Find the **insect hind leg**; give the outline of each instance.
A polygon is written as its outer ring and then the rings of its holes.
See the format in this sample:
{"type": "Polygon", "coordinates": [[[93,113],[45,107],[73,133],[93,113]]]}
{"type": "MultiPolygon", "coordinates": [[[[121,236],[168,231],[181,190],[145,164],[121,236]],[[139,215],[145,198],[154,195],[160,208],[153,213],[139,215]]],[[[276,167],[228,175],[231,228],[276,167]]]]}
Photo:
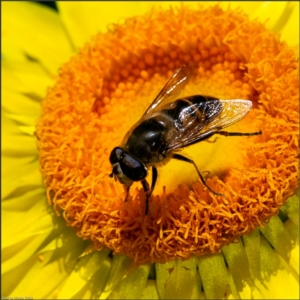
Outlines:
{"type": "Polygon", "coordinates": [[[218,131],[213,134],[217,134],[225,136],[253,136],[262,134],[262,131],[260,130],[261,131],[249,133],[235,132],[219,131],[218,131]]]}
{"type": "Polygon", "coordinates": [[[192,164],[195,168],[203,184],[209,191],[218,196],[224,196],[224,194],[220,193],[217,192],[210,188],[206,183],[202,175],[194,161],[186,157],[179,154],[174,154],[173,153],[172,158],[182,161],[192,164]]]}

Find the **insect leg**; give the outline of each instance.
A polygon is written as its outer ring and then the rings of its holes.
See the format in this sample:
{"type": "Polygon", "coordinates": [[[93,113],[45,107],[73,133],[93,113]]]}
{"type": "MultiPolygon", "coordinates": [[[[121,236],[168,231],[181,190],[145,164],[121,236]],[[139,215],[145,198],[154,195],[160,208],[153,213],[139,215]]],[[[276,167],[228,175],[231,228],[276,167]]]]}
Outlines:
{"type": "Polygon", "coordinates": [[[146,206],[145,215],[149,214],[148,213],[148,208],[149,198],[150,198],[155,187],[156,182],[157,180],[158,174],[157,170],[155,166],[152,166],[152,179],[151,188],[149,192],[149,186],[148,182],[144,179],[143,181],[142,179],[142,183],[145,193],[146,191],[146,206]]]}
{"type": "Polygon", "coordinates": [[[262,134],[262,131],[261,130],[257,132],[247,133],[235,132],[219,131],[215,132],[215,134],[218,134],[226,136],[253,136],[262,134]]]}
{"type": "Polygon", "coordinates": [[[129,192],[131,185],[125,187],[126,191],[126,194],[124,202],[128,202],[127,201],[129,194],[129,192]]]}
{"type": "Polygon", "coordinates": [[[149,197],[150,197],[148,192],[149,190],[149,185],[148,183],[144,178],[141,182],[144,190],[146,194],[146,202],[145,215],[149,214],[148,213],[148,203],[149,197]]]}
{"type": "Polygon", "coordinates": [[[210,143],[215,143],[216,142],[218,138],[216,137],[215,136],[214,140],[210,141],[211,140],[206,139],[203,141],[210,143]]]}
{"type": "Polygon", "coordinates": [[[149,197],[150,197],[153,191],[154,190],[158,175],[157,168],[154,166],[152,166],[152,181],[150,193],[149,197]]]}
{"type": "Polygon", "coordinates": [[[197,166],[194,161],[186,157],[179,154],[174,154],[173,153],[172,158],[182,161],[187,162],[193,164],[204,186],[211,192],[216,195],[220,196],[224,196],[224,194],[216,192],[209,187],[206,183],[202,175],[197,167],[197,166]]]}

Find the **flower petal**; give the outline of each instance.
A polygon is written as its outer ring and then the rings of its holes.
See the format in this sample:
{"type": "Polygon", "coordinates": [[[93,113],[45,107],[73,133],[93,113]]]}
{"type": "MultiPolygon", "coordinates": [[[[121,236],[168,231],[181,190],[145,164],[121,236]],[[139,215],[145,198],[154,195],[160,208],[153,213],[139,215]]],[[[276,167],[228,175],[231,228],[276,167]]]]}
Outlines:
{"type": "Polygon", "coordinates": [[[281,39],[285,41],[291,46],[297,46],[298,49],[299,47],[299,26],[300,28],[299,21],[299,1],[295,1],[297,2],[289,2],[289,7],[293,8],[290,14],[286,19],[287,21],[285,25],[280,31],[281,35],[281,39]]]}
{"type": "MultiPolygon", "coordinates": [[[[17,64],[6,60],[2,60],[2,88],[23,93],[31,97],[35,100],[42,100],[46,93],[47,89],[52,83],[51,79],[47,73],[42,69],[41,65],[35,62],[20,62],[17,64]]],[[[8,101],[10,100],[4,97],[3,101],[8,101]]]]}
{"type": "Polygon", "coordinates": [[[132,272],[127,276],[120,281],[109,296],[109,299],[139,299],[141,296],[146,284],[150,269],[150,264],[146,264],[139,267],[132,272]]]}
{"type": "MultiPolygon", "coordinates": [[[[8,118],[4,115],[2,115],[2,142],[3,140],[2,149],[2,155],[13,156],[37,156],[37,151],[36,140],[35,136],[31,136],[23,133],[22,132],[16,123],[16,122],[8,118]],[[20,147],[21,144],[24,147],[20,147]]],[[[15,172],[15,176],[17,175],[15,172]]]]}
{"type": "MultiPolygon", "coordinates": [[[[50,233],[48,232],[42,234],[33,236],[29,236],[28,238],[24,238],[23,240],[8,247],[2,248],[2,273],[5,273],[11,270],[25,262],[28,259],[34,255],[39,248],[43,243],[50,233]]],[[[7,239],[7,237],[4,238],[7,239]]]]}
{"type": "Polygon", "coordinates": [[[243,236],[242,238],[245,246],[245,249],[249,263],[249,268],[252,278],[259,276],[260,270],[260,235],[259,230],[254,230],[251,234],[243,236]]]}
{"type": "Polygon", "coordinates": [[[38,189],[40,193],[31,194],[32,199],[28,199],[29,197],[26,193],[19,196],[12,200],[7,200],[2,203],[3,213],[2,220],[5,225],[6,230],[3,233],[2,248],[8,247],[24,240],[30,237],[50,232],[53,228],[53,223],[51,214],[49,214],[45,194],[41,193],[41,189],[38,189]],[[35,204],[29,208],[26,212],[17,209],[13,210],[12,207],[17,206],[17,203],[23,200],[26,202],[27,198],[30,203],[35,198],[35,204]],[[11,237],[15,237],[12,239],[11,237]]]}
{"type": "Polygon", "coordinates": [[[296,192],[296,194],[289,198],[286,202],[283,207],[282,207],[284,211],[288,216],[291,221],[297,225],[299,225],[299,198],[297,194],[296,192]]]}
{"type": "Polygon", "coordinates": [[[2,108],[9,113],[14,114],[21,115],[34,116],[36,119],[40,114],[40,103],[25,95],[11,90],[4,89],[3,91],[2,89],[2,108]]]}
{"type": "Polygon", "coordinates": [[[110,251],[97,251],[86,256],[82,257],[64,284],[61,291],[58,295],[58,298],[63,299],[69,299],[76,295],[76,298],[82,298],[77,294],[83,289],[87,287],[87,285],[94,285],[93,293],[97,293],[89,297],[94,299],[98,296],[99,297],[106,282],[110,268],[104,262],[108,255],[110,251]],[[95,291],[95,287],[97,288],[95,291]],[[97,277],[94,276],[97,275],[97,277]]]}
{"type": "MultiPolygon", "coordinates": [[[[38,4],[26,2],[4,2],[2,6],[3,10],[2,29],[2,36],[4,44],[6,35],[9,39],[17,42],[22,47],[23,51],[31,57],[37,60],[51,73],[56,73],[58,68],[63,62],[67,61],[72,53],[71,47],[60,22],[59,17],[54,11],[44,6],[38,4]]],[[[10,49],[5,50],[10,52],[10,49]]],[[[4,56],[7,54],[4,51],[4,56]]]]}
{"type": "Polygon", "coordinates": [[[1,180],[5,180],[7,178],[12,178],[17,175],[16,174],[16,170],[20,170],[26,167],[35,159],[37,159],[37,155],[28,156],[20,157],[17,158],[13,156],[11,157],[6,155],[2,155],[2,172],[1,174],[3,179],[1,180]]]}
{"type": "MultiPolygon", "coordinates": [[[[107,31],[109,25],[115,23],[120,23],[126,18],[138,15],[141,15],[149,11],[153,7],[157,6],[168,9],[175,6],[181,6],[183,3],[175,2],[131,2],[107,2],[103,3],[99,2],[78,2],[74,3],[70,2],[62,2],[58,1],[59,12],[63,22],[76,48],[83,46],[86,41],[92,36],[96,34],[100,31],[107,31]],[[112,14],[108,12],[114,12],[112,14]]],[[[198,3],[189,2],[185,5],[198,7],[198,3]]],[[[206,3],[204,5],[210,5],[212,4],[206,3]]]]}
{"type": "Polygon", "coordinates": [[[156,284],[156,280],[147,280],[146,285],[144,289],[142,294],[141,299],[159,299],[159,297],[156,284]]]}
{"type": "Polygon", "coordinates": [[[269,242],[289,265],[299,274],[299,253],[296,253],[295,249],[293,246],[293,239],[288,230],[283,226],[282,222],[278,216],[273,216],[269,221],[269,223],[262,228],[260,230],[264,236],[269,242]]]}
{"type": "Polygon", "coordinates": [[[185,298],[190,299],[193,290],[195,279],[197,261],[196,257],[193,257],[186,261],[177,260],[163,264],[156,264],[156,269],[157,287],[160,298],[164,299],[185,298]]]}
{"type": "Polygon", "coordinates": [[[285,12],[288,7],[288,2],[284,1],[278,1],[274,2],[270,1],[264,1],[262,5],[258,7],[258,9],[253,13],[252,17],[253,19],[258,18],[260,22],[264,22],[267,21],[266,25],[268,29],[275,30],[284,25],[283,22],[285,22],[287,18],[283,18],[285,12]],[[270,12],[272,12],[271,16],[270,12]]]}
{"type": "Polygon", "coordinates": [[[129,266],[133,263],[132,262],[127,256],[123,255],[117,255],[119,254],[115,255],[114,256],[112,262],[111,270],[105,287],[100,297],[100,299],[107,299],[108,297],[114,289],[115,287],[121,279],[125,276],[129,266]]]}
{"type": "Polygon", "coordinates": [[[224,1],[220,1],[219,5],[220,5],[221,8],[226,9],[230,8],[230,9],[234,10],[238,8],[240,8],[243,12],[248,14],[251,18],[251,16],[263,3],[258,1],[256,2],[249,2],[231,1],[230,2],[224,1]]]}
{"type": "Polygon", "coordinates": [[[3,36],[2,34],[3,41],[2,39],[1,52],[1,58],[7,60],[7,61],[22,62],[26,62],[28,59],[25,54],[21,46],[18,41],[14,40],[13,38],[5,37],[5,39],[4,40],[3,36]]]}
{"type": "Polygon", "coordinates": [[[228,289],[227,272],[223,255],[221,254],[216,254],[214,255],[210,255],[200,256],[198,259],[198,267],[202,282],[205,294],[208,299],[220,299],[224,298],[226,294],[228,289]]]}
{"type": "Polygon", "coordinates": [[[33,136],[35,131],[35,127],[31,124],[35,124],[37,122],[38,116],[36,115],[30,115],[32,116],[26,115],[20,115],[8,113],[4,111],[2,115],[3,116],[7,117],[7,118],[15,121],[20,124],[24,124],[18,126],[21,132],[25,133],[25,134],[33,136]]]}
{"type": "Polygon", "coordinates": [[[202,291],[201,280],[199,272],[196,272],[195,277],[195,281],[191,297],[191,299],[207,299],[204,292],[202,291]]]}
{"type": "Polygon", "coordinates": [[[235,284],[233,276],[230,270],[231,269],[227,269],[227,272],[230,289],[230,294],[228,295],[228,299],[241,299],[241,298],[237,290],[237,288],[235,284]]]}
{"type": "Polygon", "coordinates": [[[287,220],[284,224],[285,227],[289,232],[295,241],[296,241],[295,246],[299,248],[299,225],[297,225],[290,220],[287,220]]]}
{"type": "Polygon", "coordinates": [[[241,298],[250,299],[251,297],[251,286],[253,286],[253,282],[250,275],[249,269],[249,265],[246,253],[240,239],[238,243],[232,243],[222,248],[222,251],[224,255],[230,271],[231,271],[232,277],[237,291],[241,298]]]}
{"type": "MultiPolygon", "coordinates": [[[[23,295],[27,295],[37,299],[52,298],[57,297],[57,289],[67,277],[77,264],[78,257],[86,245],[74,234],[69,233],[64,239],[62,247],[52,251],[46,252],[41,255],[37,253],[28,261],[32,261],[32,265],[26,273],[20,279],[15,289],[9,294],[12,296],[23,295]],[[39,284],[33,278],[38,278],[39,284]]],[[[9,279],[13,274],[16,278],[18,269],[17,268],[7,273],[7,277],[3,274],[4,284],[8,284],[9,279]]]]}
{"type": "Polygon", "coordinates": [[[2,273],[2,291],[1,291],[3,295],[11,295],[11,294],[25,275],[32,267],[36,261],[37,260],[36,256],[32,256],[27,260],[23,263],[17,266],[17,267],[12,270],[5,273],[2,273]]]}
{"type": "Polygon", "coordinates": [[[255,284],[260,293],[264,297],[260,297],[253,294],[254,298],[259,299],[265,298],[266,299],[298,299],[299,293],[299,276],[296,276],[294,271],[291,268],[279,254],[275,251],[271,247],[263,236],[261,236],[260,245],[260,252],[261,278],[260,280],[256,280],[255,284]]]}
{"type": "Polygon", "coordinates": [[[131,2],[129,3],[123,2],[64,2],[57,1],[60,16],[65,27],[66,28],[75,47],[78,48],[84,45],[92,35],[94,35],[100,31],[107,31],[107,25],[120,21],[120,19],[132,16],[138,12],[138,14],[143,13],[143,10],[139,10],[139,2],[131,2]]]}
{"type": "Polygon", "coordinates": [[[13,172],[16,170],[11,170],[10,177],[4,178],[2,184],[3,184],[2,189],[2,199],[11,198],[17,195],[23,194],[27,191],[30,191],[39,187],[43,186],[42,179],[39,169],[39,161],[35,161],[27,165],[26,165],[17,172],[13,172]]]}

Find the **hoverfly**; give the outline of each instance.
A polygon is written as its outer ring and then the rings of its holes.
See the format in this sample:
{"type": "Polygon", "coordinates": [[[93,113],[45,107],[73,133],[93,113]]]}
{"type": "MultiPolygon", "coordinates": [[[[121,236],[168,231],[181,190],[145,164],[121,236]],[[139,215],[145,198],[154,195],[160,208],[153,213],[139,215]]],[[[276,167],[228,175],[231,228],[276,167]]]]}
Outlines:
{"type": "Polygon", "coordinates": [[[192,66],[187,64],[177,70],[169,80],[139,120],[126,135],[120,147],[116,147],[112,150],[109,158],[112,166],[112,172],[109,176],[119,180],[126,188],[126,202],[129,192],[130,186],[136,181],[140,181],[146,194],[146,216],[148,213],[148,201],[155,187],[158,174],[156,165],[168,158],[179,160],[192,164],[195,168],[203,185],[211,192],[222,197],[224,194],[217,193],[208,186],[194,161],[174,151],[207,139],[216,134],[227,136],[253,136],[261,134],[261,131],[249,133],[231,132],[221,130],[237,122],[245,117],[251,109],[252,105],[252,101],[239,99],[231,100],[221,100],[215,97],[200,95],[195,95],[183,98],[177,99],[180,93],[186,85],[190,78],[192,73],[192,66]],[[146,178],[150,166],[152,169],[152,182],[150,188],[146,178]]]}

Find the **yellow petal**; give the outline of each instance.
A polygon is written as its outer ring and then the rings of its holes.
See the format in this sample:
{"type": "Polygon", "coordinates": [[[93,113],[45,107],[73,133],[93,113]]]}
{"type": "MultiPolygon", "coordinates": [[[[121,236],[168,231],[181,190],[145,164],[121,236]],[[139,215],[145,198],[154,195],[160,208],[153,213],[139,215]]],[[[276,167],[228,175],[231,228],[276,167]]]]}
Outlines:
{"type": "Polygon", "coordinates": [[[296,224],[290,220],[287,220],[284,224],[285,227],[289,232],[293,238],[293,239],[295,242],[295,247],[299,247],[299,225],[296,224]]]}
{"type": "Polygon", "coordinates": [[[132,262],[127,256],[123,255],[114,255],[112,262],[111,270],[105,287],[100,297],[100,299],[107,299],[108,297],[112,292],[115,288],[115,287],[121,280],[126,274],[128,268],[132,263],[132,262]]]}
{"type": "MultiPolygon", "coordinates": [[[[2,40],[4,44],[6,37],[17,42],[22,47],[23,51],[31,57],[37,60],[51,73],[55,74],[58,68],[62,63],[67,61],[72,53],[72,50],[59,19],[59,16],[52,10],[44,6],[35,3],[23,2],[4,2],[2,5],[2,40]]],[[[6,48],[8,52],[4,53],[4,57],[10,50],[8,46],[6,48]]]]}
{"type": "Polygon", "coordinates": [[[35,256],[31,256],[30,258],[23,263],[19,265],[15,268],[14,269],[4,273],[2,273],[2,286],[1,284],[2,291],[2,295],[6,295],[7,296],[12,295],[13,290],[14,290],[25,275],[32,267],[38,258],[35,256]]]}
{"type": "Polygon", "coordinates": [[[141,11],[150,11],[152,7],[156,8],[167,9],[179,7],[184,6],[182,5],[189,7],[193,9],[199,9],[199,6],[206,8],[206,7],[211,6],[216,4],[216,2],[204,1],[156,1],[158,2],[150,1],[142,1],[138,3],[140,4],[139,5],[136,10],[136,14],[140,14],[141,11]]]}
{"type": "Polygon", "coordinates": [[[194,287],[193,288],[192,292],[191,299],[207,299],[204,292],[202,291],[201,284],[201,280],[199,272],[196,272],[195,279],[194,287]]]}
{"type": "Polygon", "coordinates": [[[294,224],[299,225],[299,197],[297,193],[294,194],[294,195],[287,200],[285,204],[281,207],[281,211],[283,211],[294,224]]]}
{"type": "Polygon", "coordinates": [[[12,90],[2,89],[2,108],[9,113],[20,115],[25,115],[38,117],[40,114],[40,103],[25,95],[12,90]]]}
{"type": "Polygon", "coordinates": [[[108,255],[109,251],[97,251],[81,258],[76,267],[70,275],[64,284],[58,296],[59,299],[69,299],[76,295],[76,298],[80,298],[78,293],[83,289],[87,288],[87,283],[91,288],[94,284],[93,290],[94,294],[91,298],[95,299],[98,294],[98,298],[99,297],[106,282],[110,268],[107,268],[107,266],[104,262],[108,255]],[[94,276],[97,275],[97,278],[94,276]]]}
{"type": "Polygon", "coordinates": [[[48,232],[43,234],[28,237],[28,238],[23,240],[8,247],[2,248],[2,273],[5,273],[13,269],[24,262],[36,253],[36,252],[43,243],[49,234],[48,232]]]}
{"type": "Polygon", "coordinates": [[[4,155],[3,157],[2,155],[2,171],[1,169],[2,180],[3,180],[10,177],[10,178],[14,175],[16,175],[16,170],[22,169],[23,168],[33,161],[35,158],[36,160],[36,155],[30,156],[25,156],[23,157],[21,156],[16,159],[16,157],[12,156],[12,157],[4,155]]]}
{"type": "Polygon", "coordinates": [[[252,279],[258,276],[260,272],[260,234],[259,230],[254,230],[251,234],[243,236],[242,238],[245,246],[245,249],[249,263],[249,268],[251,276],[252,274],[252,279]]]}
{"type": "Polygon", "coordinates": [[[295,1],[297,2],[289,2],[289,9],[291,9],[290,13],[287,17],[287,21],[280,31],[281,35],[281,39],[285,41],[291,46],[297,46],[298,49],[299,47],[299,26],[300,28],[299,19],[299,1],[295,1]]]}
{"type": "MultiPolygon", "coordinates": [[[[16,171],[12,169],[10,175],[2,180],[2,199],[6,199],[7,196],[13,197],[12,193],[18,194],[19,190],[19,194],[39,187],[43,186],[42,179],[39,169],[40,168],[39,164],[40,163],[36,160],[31,163],[16,171]]],[[[14,151],[14,148],[5,148],[9,151],[14,151]]],[[[21,141],[25,141],[25,139],[20,139],[21,141]]],[[[20,148],[18,152],[22,152],[20,148]]],[[[18,147],[15,144],[14,147],[18,147]]],[[[23,149],[24,151],[28,149],[23,149]]]]}
{"type": "Polygon", "coordinates": [[[219,299],[224,298],[227,292],[228,285],[227,274],[224,258],[222,254],[218,254],[214,255],[210,255],[200,256],[198,259],[198,269],[200,273],[201,278],[205,294],[208,299],[219,299]]]}
{"type": "Polygon", "coordinates": [[[13,156],[33,156],[37,154],[36,138],[33,136],[25,135],[18,127],[15,121],[8,118],[4,115],[2,115],[2,155],[13,156]],[[22,145],[22,147],[19,146],[22,145]]]}
{"type": "Polygon", "coordinates": [[[177,260],[163,264],[156,264],[156,270],[157,288],[161,299],[187,298],[187,299],[191,297],[192,292],[194,285],[196,271],[197,261],[196,257],[193,257],[186,261],[177,260]]]}
{"type": "Polygon", "coordinates": [[[141,266],[140,266],[119,282],[111,294],[110,293],[109,299],[139,299],[141,296],[146,284],[150,269],[150,264],[146,264],[141,266]]]}
{"type": "Polygon", "coordinates": [[[252,17],[253,19],[258,18],[260,22],[264,22],[263,23],[267,21],[266,25],[268,29],[274,30],[278,29],[282,26],[284,26],[285,21],[286,23],[286,18],[284,18],[285,12],[288,8],[288,2],[284,1],[275,1],[277,2],[269,1],[264,1],[261,6],[259,6],[257,10],[253,13],[252,17]]]}
{"type": "Polygon", "coordinates": [[[142,294],[141,299],[159,299],[159,297],[156,285],[156,280],[150,280],[148,279],[145,287],[142,294]]]}
{"type": "Polygon", "coordinates": [[[295,274],[295,273],[280,255],[277,254],[271,247],[263,236],[261,236],[260,247],[260,252],[261,278],[257,278],[255,282],[255,287],[259,290],[259,294],[254,291],[253,297],[256,299],[298,299],[299,293],[299,276],[295,274]],[[261,294],[263,297],[258,296],[261,294]]]}
{"type": "Polygon", "coordinates": [[[76,48],[82,47],[84,43],[88,41],[92,35],[94,35],[100,31],[107,31],[109,24],[121,22],[120,21],[124,18],[130,17],[134,15],[142,14],[149,9],[149,6],[145,7],[138,2],[71,2],[62,2],[58,1],[57,4],[62,21],[70,36],[76,48]]]}
{"type": "MultiPolygon", "coordinates": [[[[48,87],[53,83],[51,79],[45,70],[41,66],[41,65],[35,62],[21,62],[15,63],[4,59],[2,62],[2,88],[15,92],[19,92],[23,93],[27,96],[31,97],[35,100],[39,101],[43,99],[46,93],[48,87]]],[[[5,101],[9,99],[5,98],[2,100],[5,101]]]]}
{"type": "Polygon", "coordinates": [[[293,245],[293,239],[288,231],[284,226],[278,216],[273,216],[269,221],[269,223],[262,228],[260,230],[264,236],[268,241],[278,252],[295,271],[299,274],[299,254],[295,252],[293,245]]]}
{"type": "Polygon", "coordinates": [[[233,276],[230,270],[231,269],[227,269],[228,280],[229,282],[230,290],[230,294],[228,295],[228,299],[241,299],[241,298],[237,290],[237,288],[235,284],[233,276]]]}
{"type": "Polygon", "coordinates": [[[111,259],[107,258],[108,259],[104,260],[102,264],[98,266],[98,270],[91,279],[87,283],[83,289],[77,294],[73,296],[73,299],[93,299],[98,298],[105,285],[111,266],[111,259]]]}
{"type": "Polygon", "coordinates": [[[6,38],[2,40],[1,51],[1,55],[2,59],[4,59],[8,61],[21,62],[26,62],[28,59],[25,54],[21,46],[18,41],[14,40],[14,39],[7,36],[6,38]]]}
{"type": "MultiPolygon", "coordinates": [[[[46,205],[45,190],[43,186],[40,187],[32,189],[27,192],[23,191],[19,193],[15,193],[14,197],[10,199],[6,200],[2,200],[2,209],[8,212],[18,213],[24,213],[28,211],[35,205],[39,202],[44,203],[42,204],[46,205]]],[[[48,205],[44,207],[48,208],[48,205]]]]}
{"type": "Polygon", "coordinates": [[[256,2],[252,2],[232,1],[228,2],[226,1],[220,1],[220,4],[219,4],[221,8],[226,9],[231,8],[229,9],[235,10],[239,8],[245,13],[246,13],[251,17],[256,10],[260,8],[259,7],[263,5],[263,2],[258,1],[256,2]]]}
{"type": "Polygon", "coordinates": [[[19,130],[25,134],[33,136],[35,131],[33,124],[37,123],[38,117],[37,115],[24,115],[14,114],[8,113],[4,111],[2,115],[9,119],[13,120],[20,124],[21,125],[18,125],[19,130]]]}
{"type": "MultiPolygon", "coordinates": [[[[33,264],[27,272],[19,280],[15,289],[10,294],[11,296],[24,295],[29,295],[35,299],[39,299],[52,298],[57,293],[56,289],[67,277],[72,270],[76,266],[79,254],[83,251],[85,245],[75,234],[73,235],[68,234],[65,238],[63,247],[42,254],[36,253],[31,259],[33,260],[33,264]]],[[[3,276],[3,285],[7,284],[8,279],[14,275],[18,277],[16,273],[19,269],[17,268],[7,273],[7,277],[3,276]]]]}
{"type": "MultiPolygon", "coordinates": [[[[179,6],[183,4],[179,2],[141,2],[139,1],[131,2],[66,2],[58,2],[59,13],[66,28],[76,48],[82,47],[90,38],[92,36],[96,34],[100,31],[104,32],[108,30],[110,25],[116,23],[122,23],[127,18],[138,15],[142,15],[150,11],[152,7],[159,7],[168,9],[172,6],[179,6]]],[[[185,4],[189,6],[198,7],[198,3],[189,2],[185,4]]],[[[212,5],[208,3],[203,4],[206,5],[212,5]]]]}
{"type": "Polygon", "coordinates": [[[250,299],[251,297],[251,286],[253,286],[253,282],[250,275],[249,269],[249,265],[245,250],[240,239],[238,243],[233,243],[226,246],[222,248],[222,250],[230,271],[232,275],[235,287],[241,298],[250,299]]]}
{"type": "Polygon", "coordinates": [[[39,189],[39,193],[27,195],[26,193],[22,194],[14,199],[4,201],[2,204],[3,213],[2,218],[3,224],[5,224],[5,230],[2,234],[2,248],[9,247],[30,237],[43,234],[48,233],[53,229],[53,222],[51,214],[49,213],[45,195],[41,193],[41,189],[39,189]],[[22,210],[18,210],[18,202],[23,201],[28,201],[28,204],[34,200],[35,199],[34,205],[28,208],[26,212],[22,210]],[[14,206],[17,209],[13,209],[14,206]]]}

